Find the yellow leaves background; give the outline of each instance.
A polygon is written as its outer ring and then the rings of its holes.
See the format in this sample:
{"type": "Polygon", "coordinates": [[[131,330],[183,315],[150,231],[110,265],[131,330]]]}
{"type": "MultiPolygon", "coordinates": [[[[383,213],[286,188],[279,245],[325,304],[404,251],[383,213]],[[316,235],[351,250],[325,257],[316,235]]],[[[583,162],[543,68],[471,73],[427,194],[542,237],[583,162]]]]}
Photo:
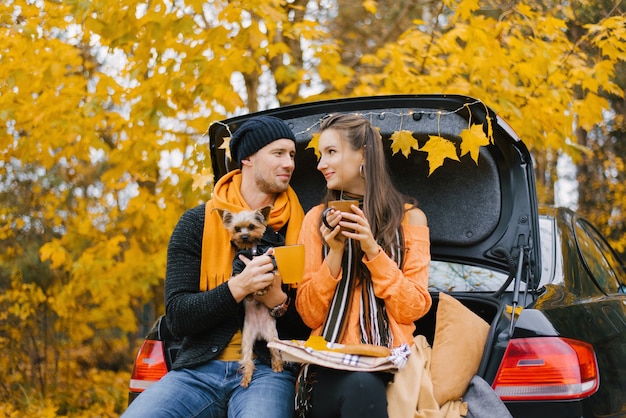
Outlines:
{"type": "MultiPolygon", "coordinates": [[[[573,128],[606,132],[612,99],[624,97],[618,74],[626,54],[626,24],[619,8],[600,14],[604,17],[579,23],[569,6],[551,4],[547,14],[540,2],[525,2],[484,11],[477,0],[405,4],[389,0],[348,1],[268,0],[166,2],[137,0],[41,2],[17,0],[0,3],[0,321],[0,416],[119,416],[125,405],[128,376],[136,348],[156,315],[163,313],[163,285],[168,238],[181,213],[209,198],[214,180],[204,133],[210,124],[225,117],[303,101],[365,95],[425,93],[463,94],[480,98],[511,124],[536,155],[538,168],[555,165],[545,157],[568,153],[574,158],[589,157],[592,145],[576,141],[573,128]],[[580,28],[580,38],[570,40],[570,27],[580,28]]],[[[394,154],[426,153],[430,174],[467,156],[480,165],[479,150],[490,142],[492,127],[469,122],[457,145],[435,134],[422,144],[400,128],[388,144],[394,154]]],[[[621,158],[607,158],[603,172],[624,172],[621,158]]],[[[608,188],[618,209],[625,192],[617,181],[608,188]]],[[[315,151],[316,135],[308,146],[315,151]]],[[[615,124],[623,117],[616,111],[615,124]]]]}

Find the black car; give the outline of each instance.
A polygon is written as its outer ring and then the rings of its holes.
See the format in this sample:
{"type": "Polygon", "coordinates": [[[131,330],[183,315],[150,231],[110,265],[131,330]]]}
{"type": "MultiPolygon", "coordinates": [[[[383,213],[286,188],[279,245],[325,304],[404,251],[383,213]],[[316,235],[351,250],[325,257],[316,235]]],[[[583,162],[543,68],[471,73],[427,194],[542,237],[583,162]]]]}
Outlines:
{"type": "MultiPolygon", "coordinates": [[[[430,288],[433,299],[432,311],[416,322],[418,332],[432,344],[435,338],[437,310],[441,292],[445,292],[490,325],[477,374],[490,384],[514,417],[606,417],[626,416],[626,270],[618,255],[594,227],[571,210],[560,208],[538,208],[532,159],[526,147],[510,126],[480,100],[458,95],[401,95],[351,98],[295,105],[259,112],[283,118],[297,135],[296,170],[291,181],[305,210],[320,202],[324,189],[324,179],[316,170],[317,159],[309,143],[323,118],[332,113],[345,112],[362,114],[380,129],[395,182],[401,191],[416,198],[428,218],[431,237],[431,257],[430,288]],[[433,139],[451,141],[459,157],[446,159],[441,166],[436,160],[437,154],[427,155],[425,145],[433,139]],[[418,141],[410,152],[392,147],[392,134],[405,131],[418,141]],[[473,155],[463,143],[472,129],[490,142],[473,155]]],[[[167,371],[176,354],[179,342],[168,332],[166,317],[157,320],[138,354],[130,386],[130,401],[167,371]]],[[[221,145],[252,113],[212,124],[209,133],[212,164],[216,179],[234,168],[221,145]]]]}

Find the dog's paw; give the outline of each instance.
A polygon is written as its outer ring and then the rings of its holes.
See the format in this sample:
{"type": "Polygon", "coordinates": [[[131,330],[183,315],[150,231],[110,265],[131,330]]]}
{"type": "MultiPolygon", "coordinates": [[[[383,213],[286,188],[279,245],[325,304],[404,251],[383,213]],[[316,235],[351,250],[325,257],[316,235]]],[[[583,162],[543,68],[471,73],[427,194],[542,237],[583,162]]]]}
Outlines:
{"type": "Polygon", "coordinates": [[[254,370],[254,362],[250,361],[243,360],[240,365],[239,371],[240,371],[242,375],[241,386],[247,388],[251,382],[254,370]]]}
{"type": "Polygon", "coordinates": [[[245,375],[242,377],[241,384],[242,387],[247,388],[249,385],[252,379],[251,373],[250,376],[245,375]]]}
{"type": "Polygon", "coordinates": [[[272,363],[272,370],[275,372],[282,372],[283,370],[283,363],[282,359],[278,358],[272,358],[271,365],[272,363]]]}

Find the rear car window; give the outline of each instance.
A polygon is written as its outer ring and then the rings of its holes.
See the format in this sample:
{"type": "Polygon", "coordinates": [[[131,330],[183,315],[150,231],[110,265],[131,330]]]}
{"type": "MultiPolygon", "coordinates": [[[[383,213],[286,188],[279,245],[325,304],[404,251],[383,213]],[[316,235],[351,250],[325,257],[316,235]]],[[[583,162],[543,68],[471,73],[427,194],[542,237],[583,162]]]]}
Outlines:
{"type": "Polygon", "coordinates": [[[576,221],[576,237],[581,253],[583,260],[588,267],[593,278],[601,289],[608,294],[617,293],[620,286],[618,278],[618,274],[624,274],[621,270],[621,264],[606,242],[592,226],[583,220],[576,221]]]}

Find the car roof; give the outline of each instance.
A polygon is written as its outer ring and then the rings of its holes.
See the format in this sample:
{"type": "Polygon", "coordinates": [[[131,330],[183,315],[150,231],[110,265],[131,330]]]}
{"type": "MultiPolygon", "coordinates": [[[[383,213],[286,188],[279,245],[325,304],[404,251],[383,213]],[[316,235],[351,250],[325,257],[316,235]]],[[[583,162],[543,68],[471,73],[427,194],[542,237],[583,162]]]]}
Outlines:
{"type": "Polygon", "coordinates": [[[345,98],[286,106],[231,118],[211,124],[208,132],[212,165],[216,181],[237,165],[229,160],[223,146],[225,140],[246,120],[255,115],[271,115],[284,119],[295,133],[297,146],[296,167],[291,184],[298,195],[305,211],[320,202],[325,192],[324,177],[316,170],[317,158],[312,148],[307,148],[313,134],[318,132],[320,120],[332,113],[356,113],[368,118],[379,129],[384,141],[387,159],[395,185],[404,193],[417,199],[418,205],[427,215],[431,239],[431,256],[436,260],[459,262],[490,267],[506,272],[512,268],[510,260],[517,264],[520,252],[526,252],[528,263],[523,263],[523,276],[538,278],[541,270],[539,253],[538,212],[532,160],[527,148],[509,125],[480,100],[462,95],[394,95],[345,98]],[[459,152],[462,132],[475,125],[481,126],[486,136],[492,133],[493,143],[479,148],[478,165],[467,153],[457,160],[445,159],[442,166],[429,173],[429,161],[425,152],[413,149],[407,158],[400,152],[393,152],[389,138],[394,132],[410,131],[422,149],[432,136],[440,136],[452,142],[459,152]]]}

